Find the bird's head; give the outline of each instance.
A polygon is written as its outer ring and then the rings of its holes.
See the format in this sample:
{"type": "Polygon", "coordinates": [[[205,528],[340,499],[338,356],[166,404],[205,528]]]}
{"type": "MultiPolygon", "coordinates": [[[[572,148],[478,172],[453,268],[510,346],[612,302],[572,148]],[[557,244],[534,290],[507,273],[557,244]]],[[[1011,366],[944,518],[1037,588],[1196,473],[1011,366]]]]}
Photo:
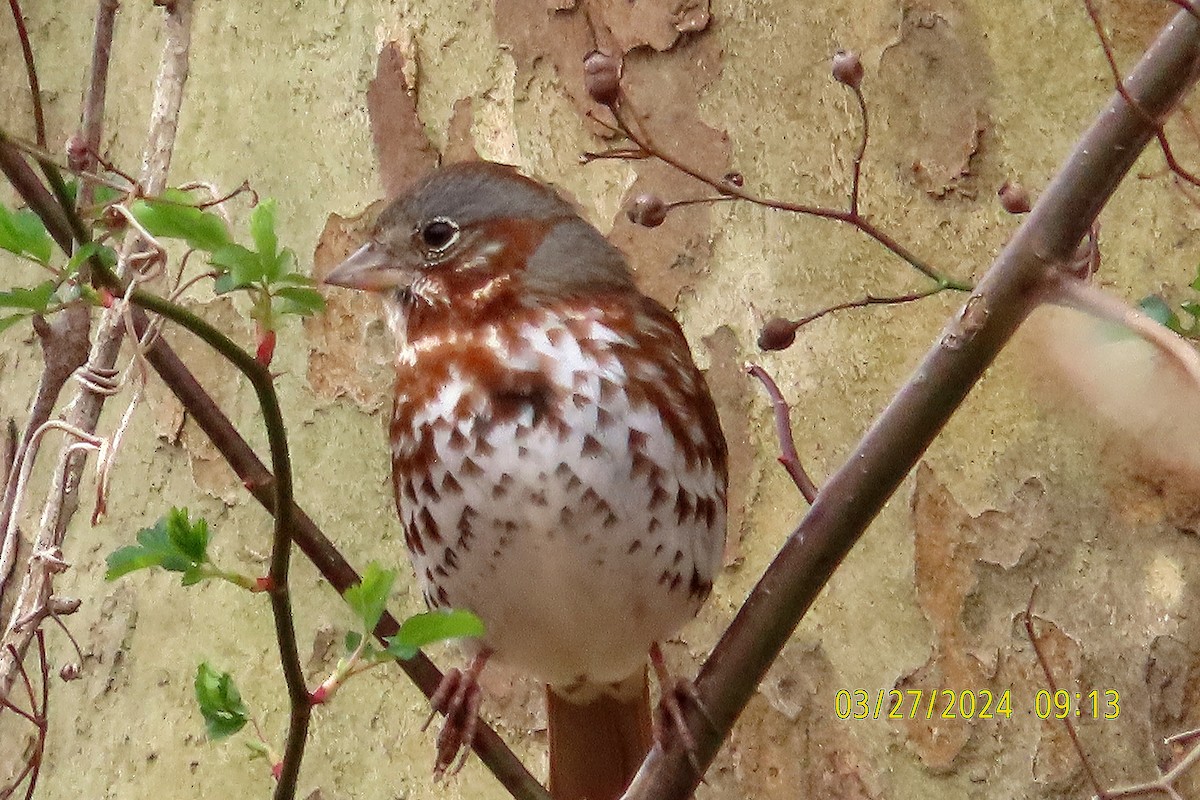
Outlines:
{"type": "Polygon", "coordinates": [[[386,208],[376,221],[369,241],[323,278],[327,284],[382,293],[387,299],[410,307],[445,308],[457,316],[467,316],[503,298],[582,295],[595,292],[635,290],[624,256],[552,189],[519,174],[514,168],[489,162],[466,162],[438,169],[386,208]]]}

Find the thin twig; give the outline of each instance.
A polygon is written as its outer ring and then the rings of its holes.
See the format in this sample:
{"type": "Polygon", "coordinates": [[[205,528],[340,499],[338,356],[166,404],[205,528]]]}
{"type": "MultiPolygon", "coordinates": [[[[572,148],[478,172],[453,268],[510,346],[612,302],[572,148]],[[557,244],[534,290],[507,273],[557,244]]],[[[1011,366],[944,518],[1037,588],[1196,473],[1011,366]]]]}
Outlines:
{"type": "MultiPolygon", "coordinates": [[[[115,25],[116,12],[119,8],[119,0],[99,0],[93,38],[92,56],[89,71],[89,85],[84,97],[77,143],[77,149],[69,146],[68,151],[72,154],[70,167],[87,172],[94,171],[101,143],[106,102],[107,84],[115,25]]],[[[89,181],[80,181],[75,209],[89,208],[94,203],[94,186],[89,181]]]]}
{"type": "Polygon", "coordinates": [[[38,77],[32,49],[19,0],[9,0],[11,13],[16,27],[26,69],[27,79],[31,96],[36,141],[42,148],[46,147],[46,131],[38,77]]]}
{"type": "Polygon", "coordinates": [[[850,196],[850,214],[857,217],[859,213],[860,194],[862,171],[862,166],[869,140],[869,117],[867,104],[860,86],[854,85],[850,87],[858,103],[862,125],[862,129],[858,147],[853,160],[852,185],[850,196]]]}
{"type": "Polygon", "coordinates": [[[890,235],[859,214],[856,209],[852,211],[829,208],[762,197],[734,184],[708,175],[655,144],[645,125],[639,124],[639,118],[627,97],[622,96],[620,103],[612,108],[617,124],[616,129],[642,150],[672,167],[722,193],[763,207],[842,222],[851,226],[873,239],[943,288],[967,292],[973,287],[968,283],[941,275],[890,235]]]}
{"type": "Polygon", "coordinates": [[[878,296],[869,294],[856,300],[841,302],[812,313],[797,320],[792,323],[797,330],[827,315],[841,311],[878,305],[898,305],[918,301],[948,290],[948,286],[938,285],[929,289],[900,295],[886,296],[878,296]]]}
{"type": "Polygon", "coordinates": [[[818,489],[804,469],[795,446],[790,419],[790,408],[772,377],[760,365],[749,363],[745,365],[746,372],[760,381],[767,393],[772,405],[777,437],[780,443],[780,454],[777,459],[787,472],[802,495],[810,505],[816,500],[818,489]]]}
{"type": "MultiPolygon", "coordinates": [[[[1038,587],[1036,585],[1031,593],[1025,610],[1022,615],[1022,622],[1052,696],[1057,696],[1059,688],[1050,665],[1039,645],[1033,621],[1032,611],[1038,587]]],[[[1080,740],[1073,720],[1064,715],[1062,719],[1073,747],[1084,769],[1086,775],[1097,797],[1105,797],[1105,792],[1103,786],[1094,771],[1080,740]]]]}
{"type": "MultiPolygon", "coordinates": [[[[1169,169],[1182,181],[1200,188],[1200,178],[1182,166],[1175,157],[1162,123],[1143,109],[1139,103],[1130,95],[1126,88],[1109,38],[1104,29],[1103,23],[1093,0],[1082,0],[1101,46],[1117,91],[1154,129],[1154,134],[1169,169]]],[[[1195,17],[1197,12],[1188,4],[1180,2],[1178,4],[1195,17]]]]}

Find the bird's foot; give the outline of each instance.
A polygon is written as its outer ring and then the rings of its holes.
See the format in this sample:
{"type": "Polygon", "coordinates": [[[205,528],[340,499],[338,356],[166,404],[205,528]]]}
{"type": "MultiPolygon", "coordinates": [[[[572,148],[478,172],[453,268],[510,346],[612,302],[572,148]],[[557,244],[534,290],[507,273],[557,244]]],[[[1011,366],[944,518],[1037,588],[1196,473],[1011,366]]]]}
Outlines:
{"type": "Polygon", "coordinates": [[[437,737],[434,771],[435,779],[456,774],[462,769],[470,753],[476,732],[482,695],[478,679],[491,653],[485,649],[473,657],[465,670],[453,668],[445,672],[437,689],[430,698],[432,710],[422,727],[422,732],[428,728],[436,714],[441,713],[446,717],[437,737]]]}
{"type": "Polygon", "coordinates": [[[684,711],[685,705],[693,707],[713,730],[717,727],[700,698],[694,683],[690,679],[672,677],[659,647],[656,643],[651,646],[650,657],[660,688],[660,702],[654,718],[653,736],[656,745],[665,749],[674,737],[678,737],[694,770],[703,779],[703,771],[698,758],[698,743],[688,725],[684,711]]]}

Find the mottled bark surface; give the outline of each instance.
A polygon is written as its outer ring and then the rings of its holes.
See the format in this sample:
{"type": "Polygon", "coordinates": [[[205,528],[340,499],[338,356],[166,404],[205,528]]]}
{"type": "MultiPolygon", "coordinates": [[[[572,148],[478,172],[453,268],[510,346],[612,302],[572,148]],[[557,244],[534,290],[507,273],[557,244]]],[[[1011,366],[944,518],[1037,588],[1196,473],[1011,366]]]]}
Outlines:
{"type": "MultiPolygon", "coordinates": [[[[578,155],[618,144],[592,119],[578,64],[593,46],[626,53],[626,88],[655,142],[716,177],[734,169],[757,191],[797,201],[843,206],[859,129],[854,96],[829,78],[828,58],[839,46],[862,53],[872,129],[863,183],[862,211],[928,262],[954,278],[977,278],[1018,225],[994,197],[1007,178],[1039,191],[1113,87],[1081,3],[1001,4],[970,0],[823,3],[539,2],[396,4],[354,0],[289,8],[277,17],[241,4],[200,4],[172,182],[205,179],[229,190],[248,178],[261,194],[279,198],[280,235],[318,275],[359,242],[373,209],[436,159],[459,160],[476,152],[559,184],[632,258],[643,287],[677,311],[720,404],[733,464],[730,548],[712,600],[665,654],[686,675],[696,667],[805,506],[779,466],[769,403],[740,367],[759,359],[791,400],[798,452],[817,483],[837,467],[962,298],[847,311],[804,327],[791,350],[762,356],[753,344],[765,317],[802,315],[845,300],[924,288],[921,275],[848,226],[729,203],[684,207],[655,230],[631,225],[621,204],[644,190],[674,201],[713,193],[658,163],[604,161],[582,166],[578,155]]],[[[1034,714],[1044,679],[1019,618],[1037,584],[1036,630],[1059,684],[1072,692],[1119,692],[1117,719],[1079,721],[1080,734],[1102,780],[1113,785],[1145,778],[1170,756],[1160,739],[1196,724],[1199,525],[1189,430],[1131,421],[1175,406],[1128,400],[1101,425],[1068,393],[1044,346],[1062,329],[1042,316],[989,373],[813,607],[712,769],[699,797],[960,798],[1087,796],[1079,763],[1062,728],[1034,714]],[[949,696],[937,697],[934,720],[838,719],[837,692],[863,689],[871,699],[893,690],[1010,693],[1011,718],[940,719],[949,696]]],[[[153,385],[118,465],[107,519],[91,529],[82,513],[68,534],[60,592],[85,600],[69,624],[87,655],[79,682],[54,685],[47,761],[39,797],[267,796],[271,778],[238,742],[206,743],[190,686],[198,660],[232,671],[269,737],[281,742],[287,707],[266,602],[220,584],[182,590],[174,576],[144,574],[105,584],[104,557],[175,503],[209,519],[220,559],[261,573],[271,525],[162,387],[153,385]]],[[[418,610],[389,493],[382,411],[390,388],[389,345],[377,306],[339,294],[327,316],[283,329],[276,358],[302,504],[359,566],[375,558],[405,575],[394,608],[418,610]]],[[[426,702],[395,670],[378,669],[353,682],[315,716],[300,796],[373,798],[496,797],[501,790],[475,761],[448,785],[431,783],[432,735],[419,733],[426,702]]],[[[1195,272],[1199,212],[1174,190],[1151,149],[1103,215],[1101,285],[1132,302],[1152,292],[1185,301],[1195,272]]],[[[113,161],[131,166],[141,145],[158,42],[153,10],[130,3],[119,14],[105,147],[113,161]]],[[[74,125],[90,39],[90,12],[29,3],[30,29],[40,60],[51,145],[57,152],[74,125]]],[[[301,560],[292,587],[311,682],[332,668],[352,616],[301,560]]],[[[546,745],[538,689],[498,668],[486,676],[485,713],[539,771],[546,745]]],[[[176,333],[171,341],[252,442],[263,444],[252,392],[194,342],[176,333]]],[[[0,337],[0,415],[22,418],[41,367],[37,341],[18,327],[0,337]]],[[[1101,3],[1121,63],[1128,68],[1173,8],[1146,0],[1101,3]]],[[[0,124],[23,135],[29,131],[23,68],[8,25],[0,22],[0,124]]],[[[198,292],[191,305],[243,342],[252,340],[245,308],[198,292]]],[[[10,714],[0,717],[1,783],[19,755],[28,725],[10,714]]],[[[33,282],[34,271],[2,258],[0,289],[33,282]]],[[[69,643],[48,629],[54,668],[73,657],[69,643]]],[[[1172,128],[1183,160],[1197,153],[1184,128],[1172,128]]],[[[27,510],[49,483],[43,469],[27,510]]]]}

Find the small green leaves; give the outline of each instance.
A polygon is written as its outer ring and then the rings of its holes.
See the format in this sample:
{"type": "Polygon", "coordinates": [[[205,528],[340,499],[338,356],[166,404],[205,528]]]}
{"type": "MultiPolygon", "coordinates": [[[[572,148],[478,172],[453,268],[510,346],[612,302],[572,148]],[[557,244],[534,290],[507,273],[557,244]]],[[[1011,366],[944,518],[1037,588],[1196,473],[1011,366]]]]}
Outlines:
{"type": "Polygon", "coordinates": [[[46,281],[32,288],[17,287],[8,292],[0,292],[0,308],[22,309],[16,313],[0,317],[0,332],[30,316],[47,311],[53,299],[56,287],[54,281],[46,281]]]}
{"type": "Polygon", "coordinates": [[[38,216],[28,209],[11,211],[0,205],[0,248],[7,251],[45,265],[50,261],[52,243],[47,231],[38,216]]]}
{"type": "Polygon", "coordinates": [[[239,731],[249,720],[249,713],[241,699],[240,694],[229,673],[219,672],[204,661],[198,667],[195,680],[195,695],[205,722],[206,731],[209,737],[215,740],[227,737],[239,731]]]}
{"type": "Polygon", "coordinates": [[[325,309],[325,302],[323,296],[317,291],[306,284],[312,283],[307,277],[293,273],[285,277],[285,280],[293,280],[297,283],[304,282],[306,285],[285,285],[274,289],[272,293],[275,299],[272,310],[277,314],[293,314],[301,316],[307,316],[321,312],[325,309]]]}
{"type": "Polygon", "coordinates": [[[1187,338],[1196,338],[1200,333],[1200,327],[1197,323],[1200,319],[1200,303],[1194,302],[1184,302],[1180,304],[1180,308],[1191,320],[1186,323],[1164,299],[1156,295],[1151,295],[1142,299],[1139,304],[1139,309],[1152,319],[1178,334],[1187,338]]]}
{"type": "Polygon", "coordinates": [[[287,270],[278,250],[278,244],[275,227],[276,202],[272,199],[267,199],[257,205],[250,216],[250,225],[251,235],[263,265],[265,277],[272,281],[278,280],[287,270]]]}
{"type": "Polygon", "coordinates": [[[120,548],[107,557],[106,580],[110,581],[135,571],[152,567],[160,567],[169,571],[182,572],[182,584],[186,587],[207,579],[222,580],[253,592],[269,590],[262,579],[255,579],[239,573],[221,569],[212,562],[207,550],[210,534],[207,522],[202,518],[191,521],[187,509],[172,508],[167,515],[159,519],[153,527],[140,530],[137,534],[138,544],[120,548]]]}
{"type": "Polygon", "coordinates": [[[216,251],[230,242],[230,236],[222,219],[217,215],[197,207],[190,196],[178,190],[167,190],[160,199],[139,199],[130,204],[129,211],[146,230],[155,237],[181,239],[187,242],[190,247],[208,252],[216,251]]]}
{"type": "Polygon", "coordinates": [[[141,529],[137,535],[138,544],[124,547],[110,554],[107,559],[108,567],[105,578],[110,581],[137,570],[157,566],[169,570],[183,573],[183,585],[191,585],[206,577],[201,567],[208,562],[207,548],[209,534],[207,522],[202,519],[190,520],[186,509],[173,508],[165,517],[159,519],[154,527],[141,529]]]}
{"type": "Polygon", "coordinates": [[[485,631],[482,621],[474,614],[466,610],[452,609],[450,610],[436,610],[414,615],[403,623],[398,633],[387,640],[388,647],[386,652],[391,656],[402,659],[411,659],[422,648],[430,644],[451,639],[464,638],[475,638],[483,636],[485,631]]]}
{"type": "Polygon", "coordinates": [[[346,590],[344,598],[357,615],[365,631],[369,633],[375,628],[386,606],[390,592],[396,576],[395,571],[384,569],[375,561],[368,564],[359,583],[346,590]]]}

